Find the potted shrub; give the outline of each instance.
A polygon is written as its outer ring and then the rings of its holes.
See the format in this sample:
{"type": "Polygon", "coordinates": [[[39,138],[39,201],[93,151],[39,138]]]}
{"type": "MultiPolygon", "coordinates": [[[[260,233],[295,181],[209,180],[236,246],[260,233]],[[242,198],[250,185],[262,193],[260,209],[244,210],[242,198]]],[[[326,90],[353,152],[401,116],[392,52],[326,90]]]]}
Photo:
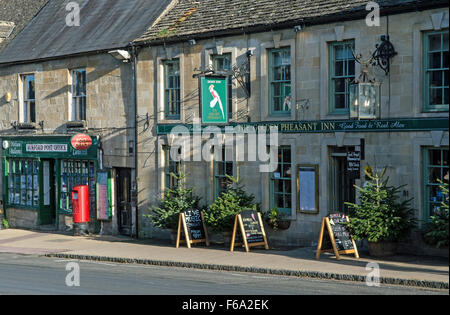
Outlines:
{"type": "Polygon", "coordinates": [[[177,176],[174,174],[170,175],[177,178],[178,185],[174,188],[168,188],[165,193],[164,197],[159,200],[159,206],[153,207],[150,210],[150,214],[146,215],[145,216],[151,219],[154,226],[163,229],[170,229],[173,241],[176,237],[176,235],[178,226],[179,214],[183,211],[191,209],[199,209],[199,203],[201,199],[194,194],[194,188],[188,188],[190,189],[184,187],[184,173],[177,176]]]}
{"type": "Polygon", "coordinates": [[[205,222],[212,231],[223,235],[226,243],[231,239],[231,235],[233,228],[236,215],[237,214],[244,210],[251,209],[257,209],[257,205],[253,203],[254,196],[246,193],[239,179],[227,176],[230,181],[230,184],[227,191],[223,192],[208,208],[204,213],[205,222]]]}
{"type": "Polygon", "coordinates": [[[449,189],[448,191],[449,184],[443,182],[439,180],[440,186],[440,190],[442,194],[442,201],[441,206],[437,210],[431,217],[431,221],[427,223],[426,227],[426,231],[424,237],[425,242],[429,244],[438,248],[448,247],[449,243],[449,189]]]}
{"type": "Polygon", "coordinates": [[[389,178],[383,180],[386,170],[384,168],[380,174],[371,174],[366,171],[366,175],[370,180],[362,187],[355,186],[360,195],[358,204],[346,203],[350,209],[350,213],[349,217],[350,221],[347,225],[355,239],[359,240],[368,239],[370,256],[391,256],[396,254],[398,241],[409,236],[411,231],[416,225],[416,221],[413,217],[413,209],[410,207],[411,199],[400,202],[399,197],[400,190],[407,185],[396,187],[388,186],[389,178]]]}
{"type": "Polygon", "coordinates": [[[266,222],[274,231],[281,230],[285,230],[289,228],[291,223],[291,221],[287,219],[285,214],[280,212],[276,206],[269,211],[265,213],[264,214],[264,218],[266,222]]]}

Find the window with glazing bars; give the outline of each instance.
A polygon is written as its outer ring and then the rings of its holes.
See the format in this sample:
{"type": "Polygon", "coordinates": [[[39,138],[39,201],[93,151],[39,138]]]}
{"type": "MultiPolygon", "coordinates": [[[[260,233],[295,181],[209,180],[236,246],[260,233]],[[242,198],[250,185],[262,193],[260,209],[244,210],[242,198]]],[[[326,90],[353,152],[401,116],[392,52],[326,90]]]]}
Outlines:
{"type": "Polygon", "coordinates": [[[35,77],[32,73],[31,75],[24,75],[20,78],[22,78],[22,90],[23,94],[22,97],[23,101],[22,106],[22,121],[20,122],[27,123],[36,123],[36,110],[35,87],[35,77]]]}
{"type": "MultiPolygon", "coordinates": [[[[164,170],[165,178],[165,182],[164,184],[166,188],[170,189],[174,189],[178,186],[179,182],[180,181],[176,178],[181,175],[181,159],[177,161],[177,159],[174,159],[171,155],[171,147],[167,146],[163,146],[165,161],[164,170]]],[[[181,154],[181,149],[178,149],[178,154],[181,154]]]]}
{"type": "Polygon", "coordinates": [[[438,180],[448,183],[449,181],[449,167],[448,162],[449,152],[448,148],[442,149],[435,149],[427,148],[423,150],[424,176],[424,193],[425,191],[424,205],[425,209],[424,214],[424,220],[429,220],[431,216],[440,214],[443,198],[444,198],[443,193],[440,188],[440,184],[438,180]]]}
{"type": "Polygon", "coordinates": [[[233,172],[234,164],[232,158],[230,160],[230,156],[232,156],[232,152],[230,151],[226,155],[226,148],[223,146],[221,155],[222,153],[221,159],[214,162],[214,184],[215,198],[220,197],[222,193],[227,191],[229,187],[232,183],[227,176],[233,177],[233,172]]]}
{"type": "Polygon", "coordinates": [[[81,121],[86,120],[86,69],[78,69],[76,70],[72,70],[72,121],[81,121]]]}
{"type": "Polygon", "coordinates": [[[355,60],[352,53],[352,50],[354,46],[354,41],[345,41],[343,42],[335,42],[329,44],[329,55],[330,61],[329,71],[330,75],[329,82],[329,96],[330,114],[345,114],[349,113],[350,95],[350,84],[355,78],[355,60]]]}
{"type": "Polygon", "coordinates": [[[291,113],[291,107],[293,103],[291,92],[291,52],[290,47],[284,47],[286,48],[274,49],[269,50],[269,100],[270,114],[278,114],[287,115],[291,113]]]}
{"type": "Polygon", "coordinates": [[[444,31],[425,33],[424,38],[424,111],[449,111],[449,30],[444,31]]]}
{"type": "Polygon", "coordinates": [[[179,59],[175,59],[169,60],[163,62],[164,68],[164,82],[165,94],[164,98],[165,108],[165,119],[180,119],[180,115],[181,111],[180,106],[181,102],[180,89],[180,70],[179,59]]]}
{"type": "Polygon", "coordinates": [[[277,207],[279,211],[289,216],[291,215],[292,203],[292,174],[291,151],[291,146],[283,146],[278,149],[278,163],[277,170],[271,174],[271,207],[277,207]]]}
{"type": "Polygon", "coordinates": [[[39,207],[39,164],[38,160],[28,159],[11,159],[6,162],[6,168],[5,173],[8,177],[8,204],[14,206],[14,205],[23,207],[34,208],[39,207]]]}
{"type": "MultiPolygon", "coordinates": [[[[218,72],[220,75],[220,72],[225,72],[225,73],[231,70],[232,68],[232,54],[230,53],[224,53],[226,54],[218,55],[213,55],[212,57],[212,61],[214,70],[218,72]]],[[[227,85],[228,89],[228,112],[229,118],[232,118],[233,112],[233,80],[231,76],[228,76],[228,81],[227,85]]]]}

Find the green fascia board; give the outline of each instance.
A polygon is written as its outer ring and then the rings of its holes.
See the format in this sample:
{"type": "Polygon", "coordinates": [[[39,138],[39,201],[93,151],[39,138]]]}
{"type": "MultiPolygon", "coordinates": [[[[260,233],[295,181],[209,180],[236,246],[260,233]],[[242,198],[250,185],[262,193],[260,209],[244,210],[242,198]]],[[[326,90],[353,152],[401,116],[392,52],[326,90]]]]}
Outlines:
{"type": "MultiPolygon", "coordinates": [[[[256,129],[260,127],[266,128],[268,133],[270,127],[276,127],[280,133],[284,134],[309,133],[323,133],[346,132],[405,132],[428,131],[449,131],[449,122],[448,118],[400,118],[398,119],[376,120],[331,120],[309,121],[286,121],[268,122],[246,123],[231,123],[227,126],[234,127],[252,127],[256,129]]],[[[159,124],[157,127],[157,135],[163,135],[170,134],[173,128],[181,126],[178,124],[159,124]]],[[[194,125],[184,124],[183,126],[192,134],[194,125]]],[[[225,132],[225,126],[219,124],[217,127],[225,132]]],[[[202,130],[210,125],[201,125],[202,130]]]]}

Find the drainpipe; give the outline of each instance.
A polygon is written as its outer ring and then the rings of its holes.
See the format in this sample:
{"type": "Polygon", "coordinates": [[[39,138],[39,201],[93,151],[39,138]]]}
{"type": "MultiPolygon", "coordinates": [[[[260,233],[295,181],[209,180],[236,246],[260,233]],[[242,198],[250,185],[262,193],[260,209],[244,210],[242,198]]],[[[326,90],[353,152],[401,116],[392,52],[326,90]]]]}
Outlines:
{"type": "Polygon", "coordinates": [[[134,43],[130,43],[131,53],[132,77],[133,104],[134,106],[134,157],[135,177],[134,182],[135,180],[135,209],[136,239],[139,239],[139,223],[138,200],[138,140],[138,126],[137,117],[138,113],[137,96],[137,52],[136,47],[134,43]]]}

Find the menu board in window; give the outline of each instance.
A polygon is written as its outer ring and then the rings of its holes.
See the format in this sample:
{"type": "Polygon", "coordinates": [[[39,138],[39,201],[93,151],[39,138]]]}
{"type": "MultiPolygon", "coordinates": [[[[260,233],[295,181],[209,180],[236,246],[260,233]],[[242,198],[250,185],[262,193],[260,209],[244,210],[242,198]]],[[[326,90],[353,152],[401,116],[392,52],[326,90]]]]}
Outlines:
{"type": "Polygon", "coordinates": [[[319,199],[318,166],[316,165],[299,165],[297,171],[297,210],[302,213],[315,214],[319,213],[319,199]]]}

